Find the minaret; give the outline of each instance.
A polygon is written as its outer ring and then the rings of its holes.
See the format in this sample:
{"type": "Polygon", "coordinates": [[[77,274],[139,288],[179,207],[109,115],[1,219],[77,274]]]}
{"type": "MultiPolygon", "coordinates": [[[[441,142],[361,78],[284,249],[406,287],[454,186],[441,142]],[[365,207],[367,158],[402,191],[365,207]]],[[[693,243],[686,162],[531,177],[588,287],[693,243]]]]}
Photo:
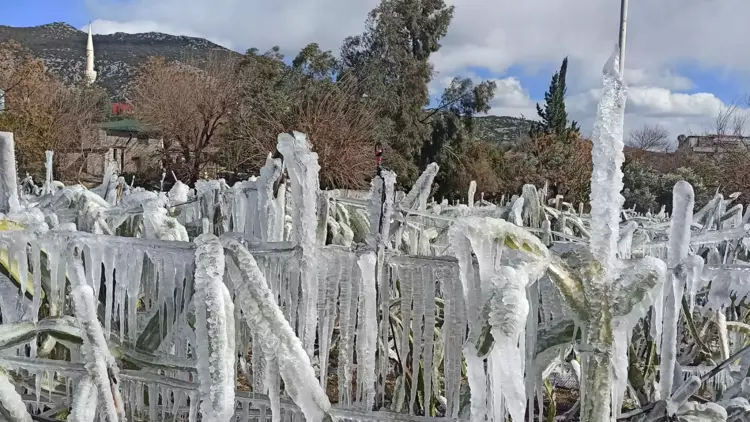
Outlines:
{"type": "Polygon", "coordinates": [[[87,56],[85,75],[86,80],[87,84],[91,85],[96,81],[97,73],[94,69],[94,52],[92,32],[92,27],[90,22],[89,26],[86,52],[87,56]]]}

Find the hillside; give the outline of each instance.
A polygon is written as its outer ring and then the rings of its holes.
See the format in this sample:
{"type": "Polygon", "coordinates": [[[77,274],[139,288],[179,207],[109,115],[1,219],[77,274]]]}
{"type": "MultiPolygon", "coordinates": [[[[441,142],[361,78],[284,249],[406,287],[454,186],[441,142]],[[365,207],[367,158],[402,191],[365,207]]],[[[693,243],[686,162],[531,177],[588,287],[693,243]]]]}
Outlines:
{"type": "Polygon", "coordinates": [[[476,125],[477,139],[500,144],[507,142],[514,143],[518,138],[527,134],[532,126],[533,121],[521,118],[506,116],[480,116],[475,117],[476,125]]]}
{"type": "MultiPolygon", "coordinates": [[[[194,59],[199,60],[215,52],[237,54],[225,48],[204,39],[184,36],[177,36],[159,33],[146,33],[136,34],[116,33],[109,35],[94,35],[95,65],[98,75],[97,82],[108,90],[113,100],[120,100],[124,96],[128,81],[132,79],[134,72],[138,65],[150,56],[160,56],[174,60],[194,59]]],[[[43,60],[50,71],[65,83],[77,83],[82,80],[86,61],[86,44],[87,34],[66,23],[54,23],[33,27],[13,27],[0,25],[0,43],[14,38],[37,57],[43,60]]]]}

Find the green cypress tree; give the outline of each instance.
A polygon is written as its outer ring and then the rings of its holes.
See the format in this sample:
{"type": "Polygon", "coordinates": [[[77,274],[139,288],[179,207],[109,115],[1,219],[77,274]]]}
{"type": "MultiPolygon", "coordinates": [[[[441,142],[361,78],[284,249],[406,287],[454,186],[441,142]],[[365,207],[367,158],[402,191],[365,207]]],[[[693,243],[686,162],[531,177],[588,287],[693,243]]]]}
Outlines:
{"type": "Polygon", "coordinates": [[[536,108],[541,121],[539,125],[534,130],[536,133],[553,134],[563,139],[567,138],[567,134],[571,132],[579,133],[580,128],[577,122],[573,121],[569,123],[564,101],[567,89],[566,79],[568,59],[566,56],[563,60],[559,71],[555,73],[552,77],[549,88],[544,97],[545,103],[543,108],[537,103],[536,108]]]}

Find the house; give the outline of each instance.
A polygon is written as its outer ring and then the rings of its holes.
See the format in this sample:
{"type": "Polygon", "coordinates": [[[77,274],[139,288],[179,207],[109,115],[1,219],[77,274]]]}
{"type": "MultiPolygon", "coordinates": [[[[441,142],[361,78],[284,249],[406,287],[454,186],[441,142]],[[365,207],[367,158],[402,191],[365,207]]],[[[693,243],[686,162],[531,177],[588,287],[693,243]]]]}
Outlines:
{"type": "Polygon", "coordinates": [[[750,137],[730,135],[712,135],[703,136],[693,135],[688,136],[682,135],[678,136],[678,146],[677,151],[683,151],[701,154],[708,154],[712,155],[730,152],[739,148],[750,148],[750,137]]]}
{"type": "Polygon", "coordinates": [[[84,175],[83,179],[101,180],[104,170],[105,157],[110,153],[116,164],[118,173],[139,173],[144,171],[160,169],[163,155],[163,140],[158,134],[147,132],[136,120],[120,120],[100,124],[98,134],[92,142],[83,144],[79,150],[63,152],[65,158],[63,162],[68,163],[68,168],[72,167],[77,169],[84,175]]]}

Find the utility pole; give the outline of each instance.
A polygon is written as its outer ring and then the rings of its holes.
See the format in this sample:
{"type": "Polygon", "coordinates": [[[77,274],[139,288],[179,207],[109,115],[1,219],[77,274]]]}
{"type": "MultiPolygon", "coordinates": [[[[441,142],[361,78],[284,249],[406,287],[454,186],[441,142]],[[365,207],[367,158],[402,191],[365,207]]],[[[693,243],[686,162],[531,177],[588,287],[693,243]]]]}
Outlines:
{"type": "Polygon", "coordinates": [[[622,78],[624,74],[625,66],[625,54],[626,40],[627,20],[628,4],[628,0],[621,0],[621,10],[619,36],[619,69],[620,77],[622,78]]]}

